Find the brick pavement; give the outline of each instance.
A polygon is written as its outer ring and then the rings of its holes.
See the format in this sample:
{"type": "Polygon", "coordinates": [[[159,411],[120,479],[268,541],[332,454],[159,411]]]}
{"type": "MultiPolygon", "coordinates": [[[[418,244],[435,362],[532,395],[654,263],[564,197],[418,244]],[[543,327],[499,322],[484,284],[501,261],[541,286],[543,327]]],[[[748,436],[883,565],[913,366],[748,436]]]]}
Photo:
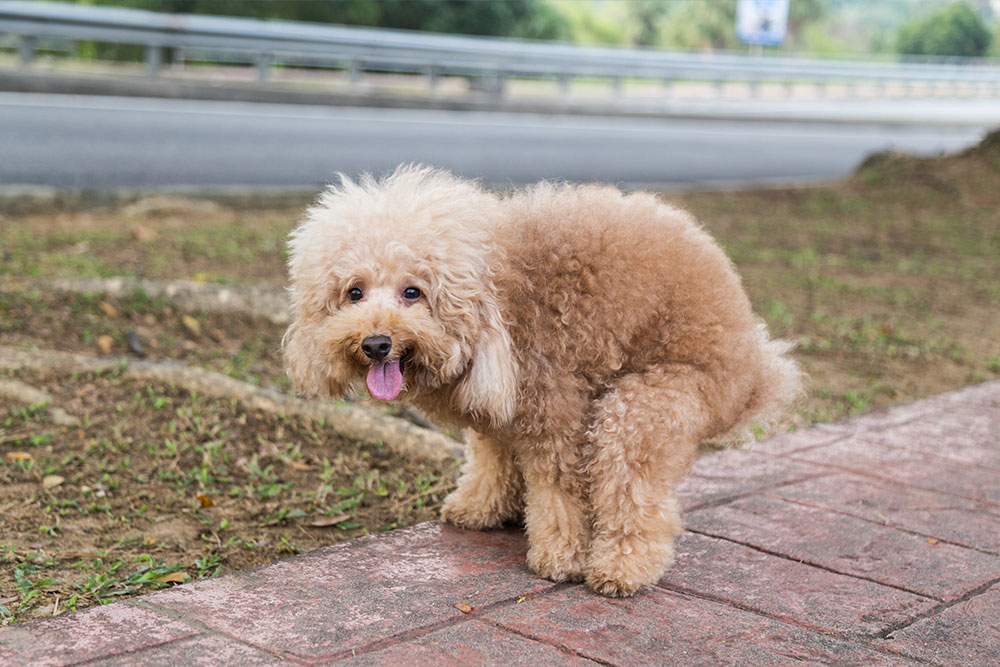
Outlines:
{"type": "Polygon", "coordinates": [[[677,540],[677,563],[657,585],[628,600],[600,599],[578,585],[554,584],[534,577],[524,566],[526,543],[521,531],[464,532],[435,522],[341,544],[261,567],[106,606],[0,629],[0,663],[60,666],[88,662],[113,665],[322,663],[436,665],[515,664],[711,665],[726,664],[777,665],[811,663],[850,665],[1000,665],[1000,380],[844,422],[786,434],[743,450],[722,452],[701,458],[681,489],[688,531],[677,540]]]}

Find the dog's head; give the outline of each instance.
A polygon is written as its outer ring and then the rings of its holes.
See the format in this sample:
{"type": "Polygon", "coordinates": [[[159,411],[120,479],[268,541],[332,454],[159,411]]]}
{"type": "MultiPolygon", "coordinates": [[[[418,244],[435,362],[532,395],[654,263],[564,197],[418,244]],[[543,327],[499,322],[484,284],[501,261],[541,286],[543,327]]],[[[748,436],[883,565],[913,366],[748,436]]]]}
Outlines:
{"type": "Polygon", "coordinates": [[[282,340],[288,373],[305,392],[341,396],[362,379],[376,399],[414,398],[428,389],[451,388],[452,409],[505,424],[513,414],[516,368],[496,297],[493,277],[502,257],[493,240],[493,228],[499,216],[499,202],[494,196],[445,172],[416,167],[403,167],[380,181],[366,175],[357,183],[342,177],[341,184],[326,191],[291,236],[289,266],[294,320],[282,340]]]}

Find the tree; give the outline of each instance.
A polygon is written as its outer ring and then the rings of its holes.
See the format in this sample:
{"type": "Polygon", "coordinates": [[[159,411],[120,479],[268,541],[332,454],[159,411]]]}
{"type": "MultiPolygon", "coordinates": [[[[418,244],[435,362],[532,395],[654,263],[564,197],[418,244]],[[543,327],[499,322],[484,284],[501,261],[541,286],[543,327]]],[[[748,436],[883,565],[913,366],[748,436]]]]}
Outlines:
{"type": "Polygon", "coordinates": [[[990,46],[992,36],[978,13],[964,3],[954,3],[927,16],[916,19],[904,25],[897,34],[896,49],[898,53],[914,55],[982,57],[990,46]]]}

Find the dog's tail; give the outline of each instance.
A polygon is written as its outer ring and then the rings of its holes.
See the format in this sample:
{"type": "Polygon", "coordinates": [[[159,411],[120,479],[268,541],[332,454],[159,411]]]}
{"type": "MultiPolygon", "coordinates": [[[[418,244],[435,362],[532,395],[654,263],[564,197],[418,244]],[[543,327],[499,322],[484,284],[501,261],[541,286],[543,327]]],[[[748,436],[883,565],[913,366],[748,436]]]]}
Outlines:
{"type": "Polygon", "coordinates": [[[795,346],[793,341],[771,339],[764,322],[759,322],[757,332],[761,354],[757,381],[743,418],[727,432],[707,440],[704,444],[714,447],[739,447],[771,434],[790,418],[792,409],[805,397],[805,374],[789,353],[795,346]]]}

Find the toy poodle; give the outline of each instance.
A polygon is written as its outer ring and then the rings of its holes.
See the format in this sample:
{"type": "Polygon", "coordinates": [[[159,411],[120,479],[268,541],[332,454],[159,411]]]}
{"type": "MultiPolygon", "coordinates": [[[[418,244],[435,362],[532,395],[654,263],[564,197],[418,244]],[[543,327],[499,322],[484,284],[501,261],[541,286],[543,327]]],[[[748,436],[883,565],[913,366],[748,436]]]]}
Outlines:
{"type": "Polygon", "coordinates": [[[540,184],[502,197],[444,171],[406,165],[385,178],[346,179],[324,192],[289,239],[293,320],[283,340],[287,372],[305,392],[341,396],[363,379],[374,399],[407,401],[444,426],[469,430],[466,462],[456,490],[443,502],[442,519],[461,528],[484,529],[523,519],[529,542],[527,564],[536,574],[554,581],[581,581],[598,594],[623,597],[657,581],[673,561],[673,539],[682,529],[676,489],[703,440],[737,443],[752,436],[751,429],[772,426],[801,390],[801,376],[785,341],[772,341],[754,313],[731,261],[690,215],[646,193],[624,194],[613,187],[540,184]]]}

